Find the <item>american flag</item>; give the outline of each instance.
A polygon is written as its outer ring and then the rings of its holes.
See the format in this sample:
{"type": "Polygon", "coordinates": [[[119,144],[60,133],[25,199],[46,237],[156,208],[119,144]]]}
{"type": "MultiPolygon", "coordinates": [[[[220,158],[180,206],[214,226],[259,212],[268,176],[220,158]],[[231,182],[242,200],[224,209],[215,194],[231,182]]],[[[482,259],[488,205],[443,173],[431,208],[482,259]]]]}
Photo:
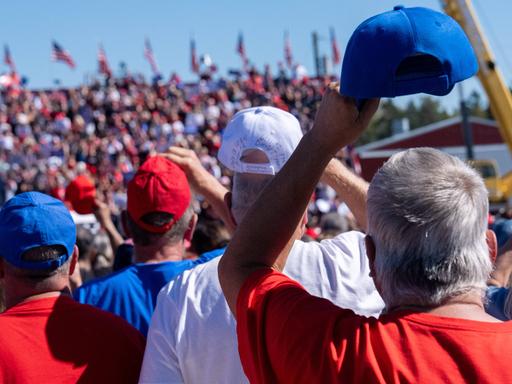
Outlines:
{"type": "Polygon", "coordinates": [[[98,62],[99,72],[104,75],[108,77],[110,77],[112,73],[109,65],[107,59],[106,54],[102,45],[100,43],[98,50],[98,62]]]}
{"type": "Polygon", "coordinates": [[[243,35],[242,33],[239,33],[237,47],[236,51],[240,56],[242,59],[244,67],[244,69],[247,69],[248,64],[248,60],[246,54],[244,42],[243,35]]]}
{"type": "Polygon", "coordinates": [[[339,49],[337,43],[334,28],[330,28],[330,36],[332,51],[332,59],[333,65],[339,65],[341,61],[341,57],[339,49]]]}
{"type": "Polygon", "coordinates": [[[71,68],[75,68],[75,63],[73,59],[69,53],[65,50],[55,41],[53,41],[52,46],[52,51],[51,56],[53,61],[58,61],[63,62],[66,64],[71,68]]]}
{"type": "Polygon", "coordinates": [[[153,53],[151,45],[149,39],[145,39],[145,44],[144,55],[151,67],[153,74],[157,76],[160,75],[160,72],[153,53]]]}
{"type": "Polygon", "coordinates": [[[6,44],[4,47],[4,64],[5,64],[10,67],[11,71],[13,71],[14,72],[16,70],[15,65],[13,60],[8,46],[6,44]]]}
{"type": "Polygon", "coordinates": [[[197,55],[196,51],[195,40],[193,39],[191,39],[190,44],[191,64],[191,71],[196,74],[199,73],[199,63],[197,59],[197,55]]]}
{"type": "Polygon", "coordinates": [[[293,58],[292,54],[291,45],[288,32],[285,32],[284,45],[284,55],[285,61],[290,69],[293,65],[293,58]]]}

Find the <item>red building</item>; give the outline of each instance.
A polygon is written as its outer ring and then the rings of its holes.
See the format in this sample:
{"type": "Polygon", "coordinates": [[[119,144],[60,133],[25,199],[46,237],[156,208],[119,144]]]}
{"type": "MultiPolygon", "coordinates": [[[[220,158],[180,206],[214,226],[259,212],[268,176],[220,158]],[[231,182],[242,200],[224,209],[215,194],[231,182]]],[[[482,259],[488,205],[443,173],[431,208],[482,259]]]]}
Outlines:
{"type": "MultiPolygon", "coordinates": [[[[385,139],[373,142],[356,148],[361,161],[362,175],[366,180],[370,180],[381,165],[394,153],[405,149],[417,147],[433,147],[465,160],[466,156],[466,148],[464,142],[462,126],[460,117],[455,117],[409,131],[404,132],[385,139]]],[[[495,121],[481,118],[471,117],[470,122],[473,138],[475,159],[495,159],[498,163],[500,176],[512,170],[512,159],[511,154],[501,136],[495,121]]]]}

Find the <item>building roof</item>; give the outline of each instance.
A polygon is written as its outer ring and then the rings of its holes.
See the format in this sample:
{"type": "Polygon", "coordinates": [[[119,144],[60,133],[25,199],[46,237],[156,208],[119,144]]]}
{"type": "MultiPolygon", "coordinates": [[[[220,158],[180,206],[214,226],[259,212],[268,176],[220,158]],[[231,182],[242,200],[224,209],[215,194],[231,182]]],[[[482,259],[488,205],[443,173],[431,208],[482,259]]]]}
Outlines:
{"type": "MultiPolygon", "coordinates": [[[[464,145],[464,139],[462,131],[461,117],[458,116],[431,124],[426,126],[405,132],[355,148],[359,154],[370,151],[389,149],[402,149],[421,146],[438,147],[455,147],[464,145]]],[[[503,140],[499,132],[497,123],[493,120],[474,117],[470,117],[469,121],[471,125],[473,136],[473,141],[475,145],[483,145],[502,144],[503,140]]]]}

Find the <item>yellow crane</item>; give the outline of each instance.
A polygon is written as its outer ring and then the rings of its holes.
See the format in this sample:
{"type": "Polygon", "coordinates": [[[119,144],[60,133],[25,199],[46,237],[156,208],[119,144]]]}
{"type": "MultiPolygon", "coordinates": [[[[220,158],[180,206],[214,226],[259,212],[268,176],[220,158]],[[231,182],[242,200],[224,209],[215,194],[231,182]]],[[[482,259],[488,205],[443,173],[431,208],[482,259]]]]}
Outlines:
{"type": "MultiPolygon", "coordinates": [[[[488,97],[491,111],[497,122],[501,134],[510,151],[512,152],[512,95],[504,80],[502,73],[496,65],[494,56],[486,39],[470,0],[441,0],[444,11],[458,22],[466,33],[472,45],[479,62],[478,77],[488,97]]],[[[495,160],[479,160],[474,162],[475,167],[480,169],[483,175],[490,193],[490,200],[504,201],[512,196],[512,172],[500,179],[495,160]],[[495,177],[490,177],[493,172],[495,177]]]]}

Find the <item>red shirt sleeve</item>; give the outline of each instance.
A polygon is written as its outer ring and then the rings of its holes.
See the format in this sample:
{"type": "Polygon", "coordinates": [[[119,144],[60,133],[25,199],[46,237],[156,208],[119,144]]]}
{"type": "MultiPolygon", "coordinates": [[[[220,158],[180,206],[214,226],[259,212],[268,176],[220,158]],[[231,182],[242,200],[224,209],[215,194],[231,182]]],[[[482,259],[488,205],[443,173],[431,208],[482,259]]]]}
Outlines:
{"type": "Polygon", "coordinates": [[[308,294],[299,283],[269,268],[265,268],[257,271],[250,275],[240,290],[237,301],[237,330],[240,356],[244,370],[251,383],[269,383],[330,382],[337,381],[340,359],[344,352],[345,344],[340,339],[338,331],[340,326],[347,332],[352,328],[357,327],[359,317],[349,310],[341,309],[328,301],[308,294]]]}

